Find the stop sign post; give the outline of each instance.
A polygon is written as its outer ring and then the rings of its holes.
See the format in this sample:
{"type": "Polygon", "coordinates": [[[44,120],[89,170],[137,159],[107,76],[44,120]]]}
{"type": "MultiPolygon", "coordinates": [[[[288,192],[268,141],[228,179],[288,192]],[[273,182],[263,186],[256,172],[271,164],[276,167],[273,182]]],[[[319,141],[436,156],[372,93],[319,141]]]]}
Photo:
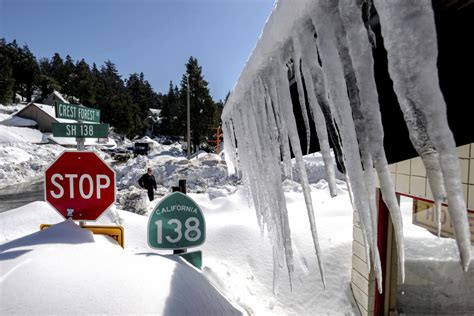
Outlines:
{"type": "Polygon", "coordinates": [[[70,218],[83,221],[88,220],[95,220],[109,207],[115,202],[115,172],[98,156],[93,152],[78,152],[68,151],[62,153],[49,167],[45,172],[45,200],[52,206],[65,218],[70,218]]]}

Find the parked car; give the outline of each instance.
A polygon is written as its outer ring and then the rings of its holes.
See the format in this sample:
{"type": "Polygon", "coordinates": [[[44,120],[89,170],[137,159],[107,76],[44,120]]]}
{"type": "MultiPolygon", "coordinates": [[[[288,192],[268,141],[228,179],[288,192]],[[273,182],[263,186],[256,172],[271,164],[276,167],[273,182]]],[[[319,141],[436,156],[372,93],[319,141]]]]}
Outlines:
{"type": "Polygon", "coordinates": [[[114,153],[110,156],[115,160],[120,161],[127,161],[130,157],[131,159],[132,154],[129,150],[125,149],[119,149],[114,153]]]}
{"type": "Polygon", "coordinates": [[[138,155],[148,155],[151,149],[150,143],[146,142],[136,142],[134,143],[133,152],[135,157],[138,155]]]}
{"type": "Polygon", "coordinates": [[[125,148],[103,148],[102,151],[108,153],[111,157],[113,159],[119,161],[125,161],[129,159],[132,155],[132,152],[129,150],[125,148]]]}

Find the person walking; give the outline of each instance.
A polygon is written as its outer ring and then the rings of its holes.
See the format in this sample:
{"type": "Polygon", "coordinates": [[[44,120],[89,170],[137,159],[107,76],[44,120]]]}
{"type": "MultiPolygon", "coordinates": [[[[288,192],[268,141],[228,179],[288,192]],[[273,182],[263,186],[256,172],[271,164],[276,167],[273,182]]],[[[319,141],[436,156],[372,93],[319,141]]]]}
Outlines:
{"type": "Polygon", "coordinates": [[[154,177],[152,173],[152,169],[151,168],[147,168],[147,173],[143,174],[138,181],[138,184],[143,188],[147,189],[149,199],[151,202],[154,198],[154,192],[157,188],[156,182],[154,177]]]}

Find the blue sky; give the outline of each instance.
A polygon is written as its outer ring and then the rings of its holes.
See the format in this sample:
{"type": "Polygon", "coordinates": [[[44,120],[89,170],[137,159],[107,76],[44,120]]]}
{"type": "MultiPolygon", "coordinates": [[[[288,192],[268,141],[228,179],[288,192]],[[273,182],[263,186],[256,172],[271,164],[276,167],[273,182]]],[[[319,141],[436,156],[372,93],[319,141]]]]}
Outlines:
{"type": "Polygon", "coordinates": [[[215,100],[223,99],[228,91],[234,86],[273,6],[274,0],[65,0],[0,0],[0,37],[5,37],[9,43],[15,38],[20,45],[27,43],[37,58],[46,57],[51,58],[56,51],[64,58],[68,54],[75,60],[83,58],[91,65],[94,61],[98,66],[108,59],[115,63],[123,78],[134,72],[143,72],[146,78],[157,92],[167,92],[170,79],[178,86],[185,69],[185,64],[191,55],[198,59],[215,100]]]}

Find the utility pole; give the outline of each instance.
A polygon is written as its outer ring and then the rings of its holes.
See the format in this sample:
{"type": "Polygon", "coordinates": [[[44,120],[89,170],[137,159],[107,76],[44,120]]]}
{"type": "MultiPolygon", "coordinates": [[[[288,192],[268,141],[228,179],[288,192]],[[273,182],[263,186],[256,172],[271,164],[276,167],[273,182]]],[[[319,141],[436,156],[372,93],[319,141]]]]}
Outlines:
{"type": "Polygon", "coordinates": [[[187,157],[189,160],[191,153],[190,133],[190,90],[189,79],[189,75],[190,74],[186,73],[187,83],[187,157]]]}

